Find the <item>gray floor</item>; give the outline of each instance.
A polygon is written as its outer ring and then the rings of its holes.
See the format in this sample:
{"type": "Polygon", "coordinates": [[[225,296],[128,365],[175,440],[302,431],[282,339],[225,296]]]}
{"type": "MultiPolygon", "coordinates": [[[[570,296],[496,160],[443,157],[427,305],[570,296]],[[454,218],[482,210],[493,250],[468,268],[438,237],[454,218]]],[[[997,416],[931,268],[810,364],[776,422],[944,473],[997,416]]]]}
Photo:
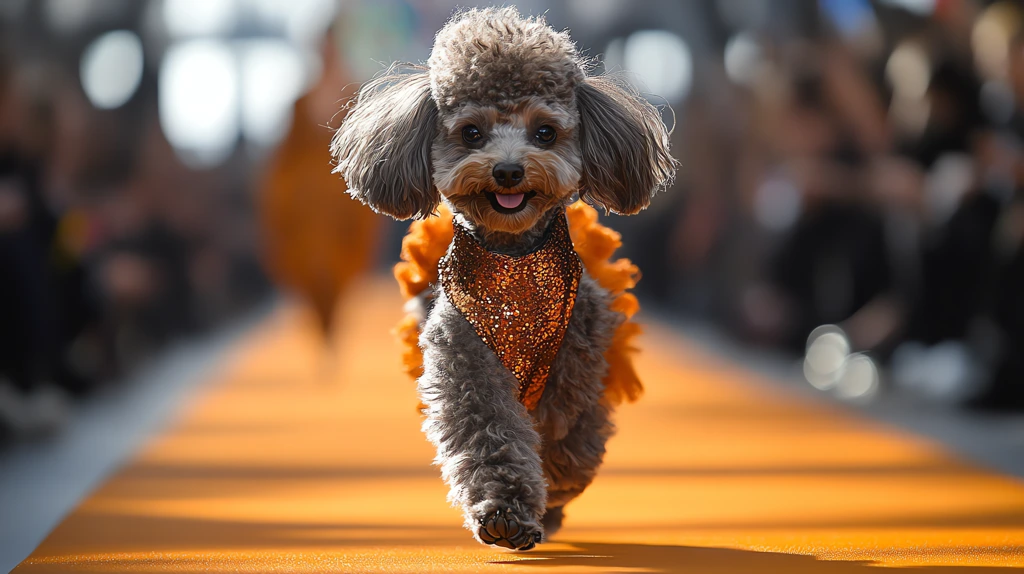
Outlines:
{"type": "MultiPolygon", "coordinates": [[[[28,555],[75,505],[171,418],[188,394],[206,381],[229,345],[264,315],[266,310],[215,336],[173,349],[134,377],[78,406],[65,430],[52,439],[19,444],[0,451],[0,572],[9,571],[28,555]]],[[[886,395],[870,405],[855,407],[873,418],[940,441],[964,457],[1003,472],[1024,478],[1024,415],[993,416],[967,413],[897,395],[886,395]]],[[[828,400],[832,399],[807,385],[794,364],[771,353],[759,353],[741,347],[718,334],[714,329],[692,324],[675,325],[705,349],[761,374],[763,383],[828,400]]]]}
{"type": "Polygon", "coordinates": [[[0,572],[8,572],[23,560],[82,498],[94,489],[147,439],[166,425],[191,391],[207,381],[227,348],[259,318],[265,314],[265,310],[212,336],[172,348],[130,378],[102,391],[75,407],[65,427],[54,437],[17,443],[0,448],[0,572]]]}

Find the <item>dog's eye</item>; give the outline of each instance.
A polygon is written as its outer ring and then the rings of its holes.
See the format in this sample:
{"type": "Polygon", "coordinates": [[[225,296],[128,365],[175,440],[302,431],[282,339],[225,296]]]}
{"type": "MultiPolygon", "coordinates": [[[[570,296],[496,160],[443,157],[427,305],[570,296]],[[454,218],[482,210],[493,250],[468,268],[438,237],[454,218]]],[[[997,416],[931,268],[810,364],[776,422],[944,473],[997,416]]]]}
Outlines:
{"type": "Polygon", "coordinates": [[[544,145],[548,145],[554,142],[556,138],[556,131],[551,127],[546,125],[539,128],[536,133],[535,137],[538,142],[544,145]]]}
{"type": "Polygon", "coordinates": [[[472,145],[479,144],[482,140],[483,137],[481,132],[475,125],[470,125],[462,128],[462,137],[465,143],[472,145]]]}

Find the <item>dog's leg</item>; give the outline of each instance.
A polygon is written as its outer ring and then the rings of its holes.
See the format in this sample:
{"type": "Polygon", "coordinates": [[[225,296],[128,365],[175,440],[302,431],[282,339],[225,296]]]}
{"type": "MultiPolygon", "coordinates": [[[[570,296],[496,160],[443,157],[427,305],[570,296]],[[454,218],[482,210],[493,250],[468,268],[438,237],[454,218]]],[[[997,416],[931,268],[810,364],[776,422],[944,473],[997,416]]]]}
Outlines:
{"type": "Polygon", "coordinates": [[[543,533],[540,520],[544,513],[546,493],[539,453],[540,438],[525,407],[517,400],[518,382],[477,335],[473,328],[441,293],[437,299],[423,330],[421,341],[424,351],[424,373],[418,384],[421,399],[427,407],[424,431],[437,448],[436,462],[450,487],[449,500],[462,508],[467,526],[480,542],[527,551],[542,540],[543,533]]]}
{"type": "Polygon", "coordinates": [[[611,311],[609,294],[586,275],[581,282],[573,315],[541,404],[534,414],[544,439],[542,451],[543,466],[548,486],[547,510],[543,522],[546,536],[551,536],[561,526],[564,505],[580,494],[592,481],[603,458],[606,441],[614,432],[608,407],[601,400],[608,368],[604,355],[623,317],[611,311]]]}
{"type": "Polygon", "coordinates": [[[544,473],[548,484],[547,511],[543,520],[545,536],[550,537],[560,528],[564,517],[563,506],[581,494],[592,482],[603,459],[606,441],[614,432],[614,426],[609,417],[609,410],[605,405],[598,403],[590,409],[581,414],[575,425],[563,439],[545,444],[542,451],[544,473]]]}

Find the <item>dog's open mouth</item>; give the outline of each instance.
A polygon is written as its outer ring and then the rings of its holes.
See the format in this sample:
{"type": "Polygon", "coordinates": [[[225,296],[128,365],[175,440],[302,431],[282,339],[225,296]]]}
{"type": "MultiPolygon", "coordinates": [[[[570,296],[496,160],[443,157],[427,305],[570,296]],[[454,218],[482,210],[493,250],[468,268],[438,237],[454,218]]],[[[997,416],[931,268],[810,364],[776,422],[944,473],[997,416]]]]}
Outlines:
{"type": "Polygon", "coordinates": [[[530,199],[537,195],[535,191],[530,191],[525,193],[509,194],[504,194],[487,191],[485,194],[495,211],[504,214],[513,214],[518,213],[526,207],[530,199]]]}

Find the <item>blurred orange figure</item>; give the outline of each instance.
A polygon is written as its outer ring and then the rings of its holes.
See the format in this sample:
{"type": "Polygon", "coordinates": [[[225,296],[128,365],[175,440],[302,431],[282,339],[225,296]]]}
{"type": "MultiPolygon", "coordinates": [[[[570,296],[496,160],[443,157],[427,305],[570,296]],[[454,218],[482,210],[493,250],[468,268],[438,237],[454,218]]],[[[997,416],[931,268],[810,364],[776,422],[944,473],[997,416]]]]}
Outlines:
{"type": "Polygon", "coordinates": [[[264,232],[264,258],[271,274],[277,284],[296,295],[313,311],[320,331],[328,342],[333,333],[335,308],[346,287],[371,264],[377,241],[380,219],[368,208],[349,198],[345,192],[345,184],[332,170],[329,148],[334,129],[343,117],[333,118],[347,85],[334,43],[328,33],[323,49],[324,73],[318,83],[295,104],[292,127],[276,153],[267,172],[260,203],[261,219],[264,232]]]}

